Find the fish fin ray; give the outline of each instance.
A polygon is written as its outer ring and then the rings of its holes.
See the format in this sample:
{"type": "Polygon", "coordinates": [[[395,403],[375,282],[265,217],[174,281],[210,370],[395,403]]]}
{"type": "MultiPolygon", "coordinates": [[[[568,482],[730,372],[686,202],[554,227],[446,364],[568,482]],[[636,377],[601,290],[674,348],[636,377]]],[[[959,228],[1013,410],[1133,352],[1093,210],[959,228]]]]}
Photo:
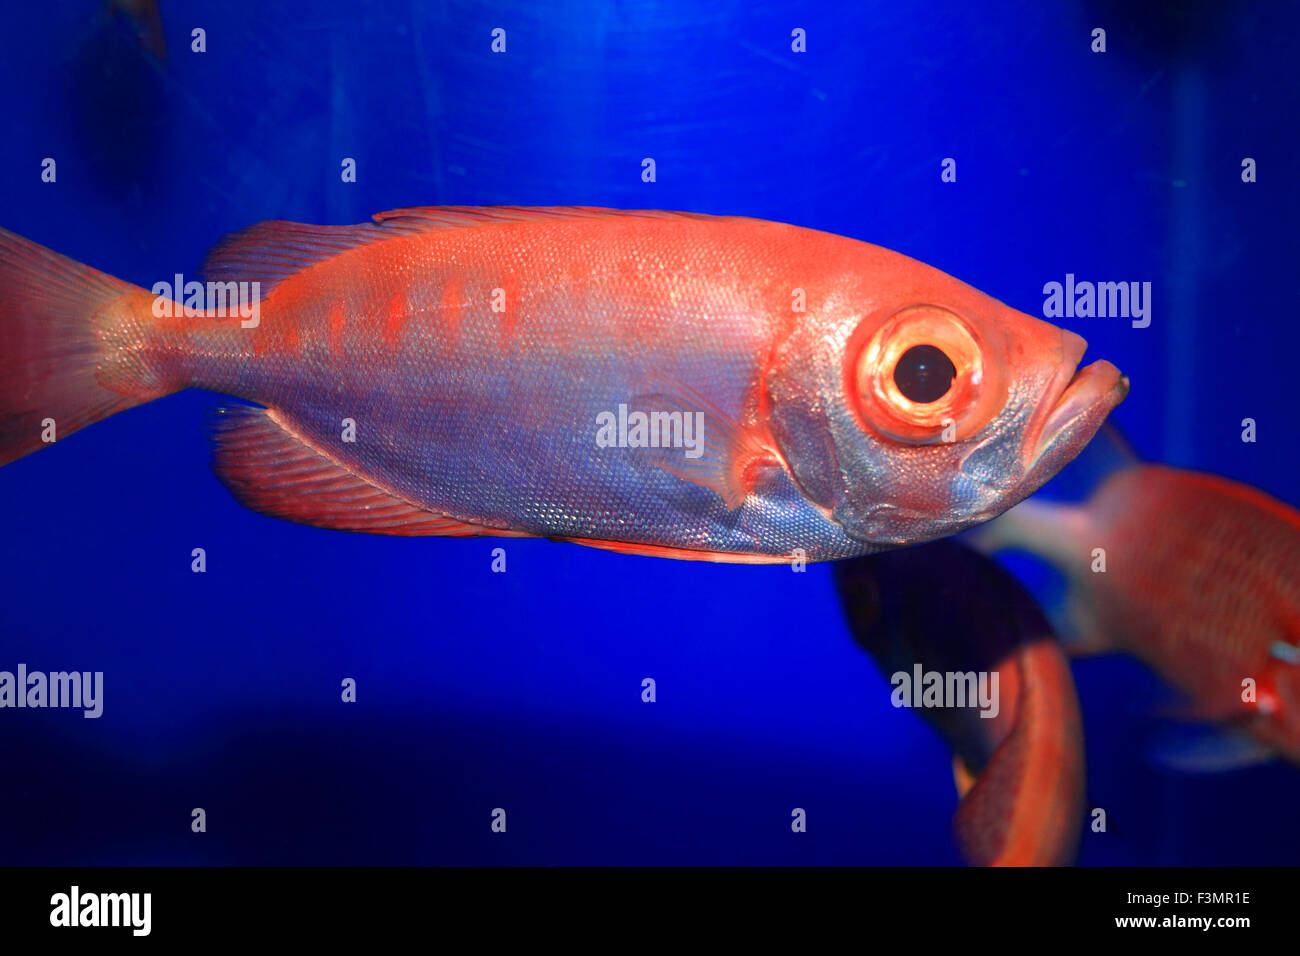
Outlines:
{"type": "Polygon", "coordinates": [[[180,388],[181,383],[137,381],[119,372],[130,346],[139,344],[139,330],[148,325],[148,293],[6,230],[0,229],[0,465],[7,464],[111,415],[180,388]],[[54,430],[45,438],[47,426],[54,430]]]}
{"type": "Polygon", "coordinates": [[[399,208],[378,213],[373,216],[374,220],[384,225],[398,225],[419,232],[443,229],[456,229],[503,222],[524,222],[629,218],[713,221],[738,217],[723,217],[699,213],[652,210],[629,210],[579,206],[532,207],[518,206],[433,206],[399,208]]]}
{"type": "Polygon", "coordinates": [[[785,555],[753,554],[741,552],[723,552],[632,542],[553,535],[548,538],[553,541],[571,543],[622,554],[693,561],[706,561],[714,563],[747,564],[776,564],[789,563],[790,557],[785,555]]]}
{"type": "Polygon", "coordinates": [[[633,398],[633,403],[659,411],[679,411],[684,415],[698,411],[703,413],[705,424],[698,458],[685,458],[679,448],[651,448],[645,449],[656,467],[683,480],[712,490],[722,498],[729,511],[740,509],[756,481],[755,468],[765,465],[782,465],[782,459],[776,442],[765,428],[743,426],[715,403],[685,384],[660,375],[652,375],[646,385],[647,390],[633,398]]]}
{"type": "Polygon", "coordinates": [[[202,275],[206,281],[259,281],[262,285],[261,293],[264,297],[278,282],[307,268],[359,247],[405,234],[400,228],[386,230],[372,223],[352,225],[315,225],[276,220],[258,223],[224,237],[210,250],[202,268],[202,275]]]}
{"type": "Polygon", "coordinates": [[[241,405],[218,408],[213,429],[212,469],[240,503],[251,510],[288,521],[329,529],[406,536],[461,536],[499,532],[422,509],[369,483],[296,437],[278,421],[268,409],[241,405]]]}

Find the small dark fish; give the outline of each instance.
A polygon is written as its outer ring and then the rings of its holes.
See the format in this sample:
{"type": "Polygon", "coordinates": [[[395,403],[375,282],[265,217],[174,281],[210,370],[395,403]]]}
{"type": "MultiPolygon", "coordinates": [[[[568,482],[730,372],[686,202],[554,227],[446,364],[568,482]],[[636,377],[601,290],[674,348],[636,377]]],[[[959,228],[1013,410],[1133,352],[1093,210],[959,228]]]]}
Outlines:
{"type": "Polygon", "coordinates": [[[1073,862],[1081,830],[1084,795],[1084,754],[1080,710],[1068,663],[1045,616],[1027,591],[999,564],[956,541],[939,541],[919,547],[840,562],[834,568],[837,585],[855,640],[871,653],[886,677],[894,676],[896,705],[912,674],[989,675],[988,686],[997,688],[997,705],[984,711],[974,706],[925,707],[922,712],[952,747],[960,803],[952,822],[962,855],[974,865],[1064,865],[1073,862]]]}

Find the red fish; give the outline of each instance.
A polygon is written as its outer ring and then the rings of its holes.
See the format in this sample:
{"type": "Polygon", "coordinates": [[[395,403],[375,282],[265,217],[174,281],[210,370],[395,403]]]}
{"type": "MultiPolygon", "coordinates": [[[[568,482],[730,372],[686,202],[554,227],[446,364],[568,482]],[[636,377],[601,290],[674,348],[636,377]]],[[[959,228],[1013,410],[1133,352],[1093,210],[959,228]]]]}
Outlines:
{"type": "Polygon", "coordinates": [[[921,709],[954,750],[954,774],[961,799],[952,824],[964,858],[976,865],[1042,866],[1071,864],[1076,853],[1082,824],[1084,793],[1084,753],[1080,710],[1068,662],[1047,620],[1030,595],[997,563],[952,540],[917,548],[842,562],[835,566],[836,583],[855,639],[872,653],[885,676],[919,670],[944,674],[997,674],[997,707],[986,712],[972,706],[921,709]]]}
{"type": "Polygon", "coordinates": [[[1009,308],[929,266],[859,241],[772,222],[679,213],[563,208],[463,208],[396,209],[355,227],[265,222],[223,241],[205,265],[208,281],[261,283],[257,323],[213,305],[196,315],[168,316],[157,297],[8,233],[0,233],[0,465],[42,447],[52,421],[59,437],[122,409],[195,386],[264,405],[228,408],[218,427],[214,468],[240,501],[256,511],[317,526],[388,534],[548,536],[632,553],[741,562],[835,559],[948,535],[991,518],[1032,492],[1077,452],[1127,391],[1127,380],[1104,360],[1077,371],[1083,339],[1009,308]]]}
{"type": "Polygon", "coordinates": [[[1250,731],[1264,747],[1300,763],[1300,512],[1253,488],[1215,476],[1155,465],[1134,465],[1109,476],[1082,506],[1034,500],[1023,503],[980,532],[977,540],[984,549],[1022,548],[1043,557],[1064,572],[1071,586],[1064,617],[1081,650],[1121,649],[1138,657],[1192,700],[1197,718],[1229,722],[1250,731]]]}

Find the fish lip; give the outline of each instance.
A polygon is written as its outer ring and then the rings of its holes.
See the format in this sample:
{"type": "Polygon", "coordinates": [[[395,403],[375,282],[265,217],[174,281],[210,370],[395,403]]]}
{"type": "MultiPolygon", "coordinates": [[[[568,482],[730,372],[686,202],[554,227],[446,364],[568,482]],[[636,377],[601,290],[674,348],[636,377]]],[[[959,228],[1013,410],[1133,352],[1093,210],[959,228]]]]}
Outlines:
{"type": "Polygon", "coordinates": [[[1076,369],[1064,385],[1057,399],[1043,421],[1032,459],[1034,463],[1041,461],[1045,453],[1063,438],[1067,438],[1082,418],[1095,418],[1097,426],[1124,399],[1129,389],[1129,380],[1110,361],[1098,360],[1086,366],[1076,369]]]}

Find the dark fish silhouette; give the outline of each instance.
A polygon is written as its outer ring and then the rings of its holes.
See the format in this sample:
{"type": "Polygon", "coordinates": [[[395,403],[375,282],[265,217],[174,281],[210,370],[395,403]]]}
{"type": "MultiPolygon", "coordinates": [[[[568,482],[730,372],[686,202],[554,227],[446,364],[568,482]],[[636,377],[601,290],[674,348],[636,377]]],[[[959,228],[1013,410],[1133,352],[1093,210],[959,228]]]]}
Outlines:
{"type": "Polygon", "coordinates": [[[871,653],[885,675],[923,671],[950,674],[997,673],[999,698],[995,716],[982,716],[977,706],[925,708],[921,714],[938,729],[954,751],[954,772],[961,800],[952,822],[963,857],[976,865],[1061,865],[1073,862],[1080,834],[1084,794],[1084,755],[1080,711],[1068,663],[1047,620],[1029,593],[1002,567],[961,543],[952,540],[840,562],[834,568],[837,585],[855,640],[871,653]]]}

